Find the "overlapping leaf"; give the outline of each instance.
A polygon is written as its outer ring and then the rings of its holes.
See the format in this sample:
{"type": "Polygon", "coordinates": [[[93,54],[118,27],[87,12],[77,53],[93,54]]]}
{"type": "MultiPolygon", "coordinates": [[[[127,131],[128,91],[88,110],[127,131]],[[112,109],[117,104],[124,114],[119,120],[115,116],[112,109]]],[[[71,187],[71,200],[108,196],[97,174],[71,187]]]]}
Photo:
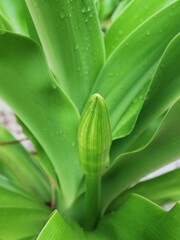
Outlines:
{"type": "MultiPolygon", "coordinates": [[[[50,198],[51,191],[50,190],[50,185],[48,184],[48,180],[42,172],[40,168],[38,166],[35,161],[21,145],[20,143],[16,142],[12,135],[5,129],[2,127],[0,127],[0,162],[4,167],[4,168],[9,170],[11,173],[11,179],[18,184],[21,188],[37,197],[37,199],[41,199],[44,201],[48,201],[50,198]]],[[[1,168],[0,171],[1,173],[1,168]]]]}
{"type": "Polygon", "coordinates": [[[130,135],[123,139],[118,140],[114,142],[111,151],[111,162],[115,161],[117,157],[126,152],[131,152],[136,150],[145,147],[152,138],[162,122],[167,111],[180,96],[180,74],[179,70],[180,58],[180,35],[178,34],[170,43],[166,49],[159,64],[156,72],[146,100],[144,105],[141,111],[134,129],[130,135]]]}
{"type": "Polygon", "coordinates": [[[179,14],[180,8],[180,2],[172,4],[161,11],[144,24],[134,32],[123,42],[118,47],[107,61],[99,75],[94,87],[93,92],[99,92],[105,99],[108,105],[113,135],[113,139],[122,137],[130,133],[134,125],[145,98],[151,80],[158,62],[166,47],[171,40],[180,30],[179,14]]]}
{"type": "Polygon", "coordinates": [[[18,239],[37,235],[45,223],[48,218],[50,214],[50,210],[45,206],[41,203],[36,200],[31,196],[28,196],[26,193],[7,182],[6,180],[1,177],[0,180],[0,196],[1,194],[0,203],[0,238],[8,240],[16,240],[18,239]]]}
{"type": "MultiPolygon", "coordinates": [[[[159,11],[171,4],[178,1],[179,0],[170,0],[172,1],[166,0],[157,1],[155,0],[147,1],[137,0],[133,0],[124,11],[120,14],[119,13],[119,9],[117,9],[116,15],[119,14],[119,15],[115,21],[114,21],[105,35],[105,44],[106,48],[107,56],[109,56],[121,42],[137,28],[144,23],[147,19],[151,17],[159,11]]],[[[127,2],[131,2],[128,0],[126,1],[121,1],[120,6],[127,2]]],[[[147,28],[146,32],[148,35],[149,31],[147,28]]]]}
{"type": "Polygon", "coordinates": [[[0,3],[0,8],[2,12],[7,19],[11,24],[11,28],[9,28],[6,24],[6,28],[3,30],[10,30],[20,34],[28,36],[37,41],[39,41],[36,30],[32,21],[31,17],[27,8],[24,0],[17,0],[15,5],[13,0],[1,0],[0,3]]]}
{"type": "Polygon", "coordinates": [[[123,202],[127,200],[132,193],[136,193],[141,195],[151,200],[152,201],[157,203],[161,205],[170,202],[175,201],[179,201],[180,199],[180,169],[176,169],[172,171],[152,179],[141,182],[132,187],[132,188],[128,189],[118,196],[110,206],[108,209],[109,212],[113,211],[119,207],[123,202]]]}
{"type": "Polygon", "coordinates": [[[177,230],[180,226],[178,219],[180,215],[180,211],[177,204],[177,208],[168,213],[156,205],[144,198],[137,195],[133,195],[125,204],[114,213],[108,216],[101,220],[100,224],[94,232],[85,232],[73,222],[70,223],[60,215],[57,211],[53,214],[48,222],[39,235],[38,240],[43,240],[48,237],[48,240],[55,239],[60,240],[65,238],[68,240],[72,239],[105,240],[115,239],[124,240],[136,240],[143,239],[143,237],[150,236],[152,232],[154,237],[153,239],[159,239],[155,236],[159,236],[164,237],[161,239],[168,239],[177,240],[179,235],[179,231],[173,231],[173,232],[166,230],[169,229],[166,225],[174,218],[173,223],[176,224],[172,227],[177,230]],[[152,224],[156,230],[157,231],[152,231],[152,224]],[[158,226],[157,222],[161,222],[161,226],[158,226]],[[167,219],[162,220],[164,216],[167,219]],[[126,230],[128,225],[128,231],[126,230]],[[167,231],[168,235],[166,236],[167,231]]]}
{"type": "Polygon", "coordinates": [[[180,137],[180,129],[174,126],[178,126],[180,115],[180,99],[172,108],[169,112],[164,121],[161,127],[152,142],[142,151],[129,154],[119,157],[119,161],[117,161],[110,170],[105,176],[103,181],[103,203],[106,207],[108,203],[109,203],[121,193],[125,190],[138,182],[141,178],[145,176],[149,173],[167,164],[176,160],[180,157],[180,137]]]}
{"type": "Polygon", "coordinates": [[[57,80],[73,100],[79,109],[81,110],[85,102],[89,96],[89,93],[96,78],[104,62],[104,47],[99,25],[98,18],[96,15],[96,11],[94,1],[90,0],[82,1],[71,1],[63,0],[59,1],[53,0],[49,1],[39,0],[40,1],[32,0],[25,0],[30,11],[38,32],[50,66],[57,80]]]}
{"type": "Polygon", "coordinates": [[[26,38],[10,33],[1,32],[0,39],[0,70],[1,74],[0,87],[0,96],[14,109],[17,114],[32,132],[47,153],[52,162],[60,181],[62,192],[67,201],[67,205],[71,203],[75,197],[79,183],[82,177],[78,161],[77,147],[76,143],[77,139],[77,129],[79,118],[79,116],[73,105],[68,99],[55,82],[51,73],[49,70],[43,53],[39,46],[32,41],[26,38]]]}

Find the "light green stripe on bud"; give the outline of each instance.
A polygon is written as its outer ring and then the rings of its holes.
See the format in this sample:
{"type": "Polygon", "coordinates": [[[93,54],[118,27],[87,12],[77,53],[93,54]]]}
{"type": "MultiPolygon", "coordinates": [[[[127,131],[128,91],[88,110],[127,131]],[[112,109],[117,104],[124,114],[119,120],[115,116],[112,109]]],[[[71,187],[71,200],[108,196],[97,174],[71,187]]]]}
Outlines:
{"type": "Polygon", "coordinates": [[[86,105],[83,111],[80,122],[78,136],[79,149],[80,159],[80,163],[85,174],[91,176],[102,176],[108,167],[109,165],[109,154],[112,138],[109,117],[107,107],[103,98],[103,97],[98,94],[93,94],[88,100],[86,105]]]}

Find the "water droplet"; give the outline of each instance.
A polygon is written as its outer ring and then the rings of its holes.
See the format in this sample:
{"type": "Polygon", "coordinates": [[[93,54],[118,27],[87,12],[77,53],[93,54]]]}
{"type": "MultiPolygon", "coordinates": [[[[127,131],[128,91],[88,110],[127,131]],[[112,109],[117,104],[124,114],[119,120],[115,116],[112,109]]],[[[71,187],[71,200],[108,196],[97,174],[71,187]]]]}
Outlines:
{"type": "Polygon", "coordinates": [[[87,12],[86,11],[86,9],[84,8],[80,11],[83,13],[87,12]]]}
{"type": "Polygon", "coordinates": [[[76,143],[75,145],[75,142],[72,142],[71,146],[74,147],[75,147],[76,143]]]}
{"type": "Polygon", "coordinates": [[[56,89],[57,87],[54,83],[51,85],[53,89],[56,89]]]}
{"type": "Polygon", "coordinates": [[[146,34],[148,37],[150,35],[150,31],[147,31],[146,34]]]}
{"type": "Polygon", "coordinates": [[[60,19],[63,20],[64,20],[64,14],[60,14],[60,19]]]}

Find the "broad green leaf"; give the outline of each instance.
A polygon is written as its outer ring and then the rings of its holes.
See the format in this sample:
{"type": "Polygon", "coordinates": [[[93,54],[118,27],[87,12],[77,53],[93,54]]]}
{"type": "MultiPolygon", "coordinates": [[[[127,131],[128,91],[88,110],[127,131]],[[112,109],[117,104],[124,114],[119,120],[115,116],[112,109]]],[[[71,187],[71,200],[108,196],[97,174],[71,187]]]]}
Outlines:
{"type": "Polygon", "coordinates": [[[165,119],[153,140],[145,149],[139,152],[130,153],[123,156],[119,156],[118,160],[104,177],[103,181],[102,198],[103,203],[102,204],[106,206],[121,193],[131,186],[135,184],[143,177],[155,170],[167,164],[176,160],[180,157],[180,137],[180,128],[176,127],[179,123],[180,115],[180,99],[171,109],[167,115],[165,119]]]}
{"type": "MultiPolygon", "coordinates": [[[[104,240],[109,240],[113,239],[124,240],[132,240],[147,239],[151,232],[155,222],[160,222],[164,217],[168,216],[168,222],[171,218],[180,216],[180,212],[179,210],[167,212],[143,197],[136,195],[132,195],[117,211],[103,218],[95,231],[89,232],[83,232],[81,228],[74,223],[62,217],[58,211],[55,211],[41,232],[37,239],[40,240],[48,239],[49,240],[61,240],[65,239],[67,240],[73,239],[104,240]]],[[[177,240],[179,235],[178,226],[179,228],[179,223],[178,218],[176,222],[174,220],[176,232],[172,232],[169,228],[163,229],[163,224],[160,228],[157,224],[155,227],[156,233],[164,237],[164,239],[168,239],[177,240]],[[169,238],[166,238],[166,234],[162,234],[162,230],[165,231],[169,238]]],[[[148,239],[154,239],[153,237],[148,239]]],[[[163,220],[164,226],[165,224],[163,220]]]]}
{"type": "Polygon", "coordinates": [[[41,210],[36,210],[24,208],[0,208],[0,237],[1,239],[12,240],[16,240],[21,238],[25,238],[31,236],[37,235],[40,231],[42,227],[43,227],[49,216],[49,213],[41,210]]]}
{"type": "Polygon", "coordinates": [[[16,140],[15,139],[5,128],[1,127],[0,128],[0,161],[4,166],[4,168],[8,168],[12,173],[11,175],[18,185],[26,191],[32,194],[38,198],[39,199],[47,201],[50,199],[51,195],[50,184],[49,186],[48,180],[42,172],[42,171],[33,158],[22,146],[20,143],[14,143],[12,142],[16,140]]]}
{"type": "Polygon", "coordinates": [[[0,235],[0,239],[12,240],[16,240],[20,238],[25,238],[25,237],[37,235],[47,220],[50,214],[51,210],[46,207],[45,205],[38,201],[33,197],[15,186],[4,178],[0,176],[0,235]]]}
{"type": "Polygon", "coordinates": [[[81,110],[89,95],[89,93],[98,74],[104,62],[104,49],[103,42],[95,6],[94,1],[90,0],[80,1],[74,1],[60,0],[62,1],[50,0],[46,1],[42,0],[25,0],[30,11],[35,24],[47,58],[50,66],[54,74],[57,81],[58,81],[75,103],[79,110],[81,110]]]}
{"type": "MultiPolygon", "coordinates": [[[[123,1],[119,4],[119,8],[115,14],[115,15],[119,14],[119,11],[122,11],[121,7],[124,3],[127,4],[126,2],[130,2],[130,3],[127,7],[117,18],[112,24],[109,29],[105,35],[105,44],[107,56],[109,56],[122,41],[136,29],[156,13],[174,2],[177,2],[177,0],[163,0],[159,1],[153,0],[150,1],[136,0],[131,1],[127,0],[128,1],[123,1]]],[[[149,32],[148,28],[145,33],[149,34],[149,32]]],[[[127,55],[130,56],[132,55],[127,55]]]]}
{"type": "Polygon", "coordinates": [[[177,169],[172,171],[152,179],[141,182],[137,184],[133,187],[127,190],[121,194],[113,201],[108,209],[109,212],[113,211],[123,204],[129,197],[132,193],[135,193],[143,196],[149,199],[154,202],[158,203],[159,204],[164,204],[168,202],[180,200],[180,169],[177,169]]]}
{"type": "MultiPolygon", "coordinates": [[[[155,220],[162,218],[166,213],[163,209],[144,198],[140,196],[136,195],[132,195],[125,203],[124,205],[115,212],[104,218],[103,218],[94,234],[95,235],[87,239],[90,240],[95,240],[93,239],[100,240],[98,239],[107,240],[115,239],[122,240],[134,240],[147,239],[142,237],[146,229],[148,233],[149,226],[153,224],[155,220]]],[[[176,240],[173,236],[170,239],[176,240]]]]}
{"type": "Polygon", "coordinates": [[[152,224],[148,232],[145,232],[143,236],[148,240],[152,240],[150,239],[157,240],[167,240],[171,239],[178,240],[180,239],[180,203],[178,203],[168,212],[167,212],[165,216],[161,219],[159,219],[152,224]]]}
{"type": "Polygon", "coordinates": [[[109,111],[113,135],[114,139],[122,137],[130,133],[136,121],[139,112],[143,103],[153,75],[158,62],[166,47],[173,37],[179,32],[180,28],[179,16],[180,8],[180,2],[172,4],[157,14],[134,32],[123,42],[118,47],[107,61],[100,73],[93,89],[93,92],[98,92],[105,98],[109,111]]]}
{"type": "Polygon", "coordinates": [[[40,210],[45,212],[50,213],[50,209],[44,205],[45,204],[39,201],[33,196],[26,193],[26,192],[14,185],[6,179],[0,176],[0,209],[5,208],[20,208],[25,209],[23,208],[29,209],[40,210]]]}
{"type": "Polygon", "coordinates": [[[46,152],[52,162],[61,185],[62,193],[68,207],[74,200],[82,175],[79,165],[77,145],[77,131],[79,119],[79,115],[73,105],[57,84],[48,68],[42,49],[34,42],[24,37],[11,33],[1,32],[0,39],[0,73],[1,77],[0,84],[0,95],[12,108],[30,130],[46,152]]]}
{"type": "Polygon", "coordinates": [[[45,226],[42,230],[37,239],[38,240],[42,240],[46,239],[51,240],[65,240],[63,239],[69,240],[73,239],[74,240],[81,240],[85,239],[82,229],[78,226],[76,222],[70,221],[69,221],[61,216],[59,212],[56,209],[52,215],[48,222],[47,222],[45,226]]]}
{"type": "Polygon", "coordinates": [[[118,140],[113,143],[111,150],[111,160],[113,163],[116,159],[118,157],[126,152],[130,152],[139,150],[145,147],[150,141],[157,130],[160,126],[168,110],[173,104],[180,96],[180,74],[179,70],[180,58],[180,34],[178,34],[170,43],[166,49],[159,64],[151,85],[150,90],[148,94],[145,102],[139,116],[136,124],[133,130],[130,135],[123,139],[118,140]]]}
{"type": "Polygon", "coordinates": [[[51,180],[49,181],[53,181],[57,187],[58,189],[59,187],[59,183],[56,174],[55,170],[50,160],[45,152],[42,147],[37,140],[33,135],[32,133],[22,121],[16,116],[16,118],[18,122],[21,126],[23,130],[23,132],[33,144],[34,147],[37,152],[37,156],[35,156],[35,157],[48,176],[51,180]]]}
{"type": "Polygon", "coordinates": [[[5,30],[10,30],[23,35],[29,36],[34,39],[34,40],[39,41],[39,39],[33,23],[29,12],[27,8],[24,0],[19,0],[15,2],[13,1],[15,0],[1,0],[0,3],[0,8],[3,13],[11,24],[12,26],[12,28],[10,29],[6,28],[5,30]]]}

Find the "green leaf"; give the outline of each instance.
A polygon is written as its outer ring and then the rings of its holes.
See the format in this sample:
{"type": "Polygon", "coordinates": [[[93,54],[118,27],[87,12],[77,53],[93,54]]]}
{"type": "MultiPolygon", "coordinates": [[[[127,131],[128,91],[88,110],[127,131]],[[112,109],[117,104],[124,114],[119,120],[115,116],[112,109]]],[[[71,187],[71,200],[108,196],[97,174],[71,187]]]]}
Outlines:
{"type": "Polygon", "coordinates": [[[77,131],[79,119],[79,115],[71,102],[55,82],[51,73],[48,68],[42,49],[34,42],[24,37],[15,34],[2,32],[0,36],[0,72],[1,76],[0,85],[0,95],[14,110],[20,118],[30,130],[46,152],[53,164],[60,182],[63,195],[66,200],[67,206],[73,202],[77,192],[82,176],[78,161],[77,138],[77,131]]]}
{"type": "Polygon", "coordinates": [[[12,174],[11,173],[12,180],[13,180],[22,188],[27,192],[31,193],[39,199],[46,201],[50,200],[51,194],[50,186],[48,182],[48,179],[43,175],[42,171],[33,158],[22,146],[19,142],[15,142],[15,138],[4,128],[0,126],[0,161],[3,166],[4,164],[4,168],[7,168],[6,167],[10,170],[12,174]]]}
{"type": "MultiPolygon", "coordinates": [[[[119,4],[115,10],[111,18],[113,20],[117,18],[127,7],[127,5],[133,0],[123,0],[119,2],[119,4]]],[[[135,9],[138,10],[140,9],[135,9]]]]}
{"type": "Polygon", "coordinates": [[[180,96],[180,74],[179,70],[180,58],[180,34],[178,34],[170,43],[166,49],[159,64],[151,85],[150,90],[148,94],[145,102],[139,116],[136,124],[133,130],[130,135],[123,139],[118,140],[113,143],[111,151],[111,161],[114,162],[117,157],[126,152],[131,152],[139,150],[144,148],[152,139],[154,135],[160,126],[168,110],[173,104],[180,96]],[[171,82],[168,80],[171,79],[171,82]]]}
{"type": "Polygon", "coordinates": [[[0,29],[2,30],[6,30],[11,31],[12,29],[12,27],[8,20],[3,14],[3,12],[2,14],[0,10],[0,29]]]}
{"type": "Polygon", "coordinates": [[[94,1],[90,0],[80,1],[74,1],[60,0],[62,1],[50,0],[46,1],[42,0],[37,1],[35,0],[25,0],[30,11],[39,35],[50,66],[54,74],[56,79],[71,98],[80,111],[88,97],[93,84],[104,62],[104,49],[103,42],[95,6],[94,1]]]}
{"type": "Polygon", "coordinates": [[[29,196],[24,192],[11,184],[1,177],[0,178],[0,235],[0,239],[13,240],[26,237],[31,236],[37,235],[47,220],[50,213],[50,209],[49,209],[41,203],[39,202],[31,196],[29,196]]]}
{"type": "Polygon", "coordinates": [[[45,203],[43,203],[33,196],[34,195],[29,194],[20,188],[13,184],[5,178],[1,176],[0,177],[0,208],[24,208],[38,210],[44,211],[48,213],[50,213],[50,209],[43,204],[45,203]]]}
{"type": "Polygon", "coordinates": [[[99,75],[94,87],[93,92],[98,92],[105,98],[109,111],[113,136],[114,139],[122,137],[130,133],[136,121],[138,115],[143,103],[153,75],[158,62],[166,47],[171,40],[180,30],[179,14],[180,8],[180,2],[178,2],[169,6],[157,14],[131,34],[125,41],[120,44],[116,50],[107,61],[99,75]],[[143,60],[143,64],[139,64],[142,62],[143,60]]]}
{"type": "Polygon", "coordinates": [[[23,238],[36,235],[38,234],[40,230],[44,225],[48,218],[49,214],[49,213],[39,210],[28,209],[18,208],[1,208],[0,211],[0,237],[1,239],[12,240],[16,240],[19,238],[23,238]]]}
{"type": "Polygon", "coordinates": [[[155,170],[167,164],[176,160],[180,157],[180,137],[179,139],[180,132],[180,128],[174,126],[178,126],[180,117],[180,99],[171,109],[167,115],[165,119],[153,140],[145,149],[139,152],[130,153],[123,156],[119,156],[118,160],[104,177],[103,182],[102,189],[102,193],[103,205],[106,207],[114,199],[121,193],[131,186],[135,184],[143,177],[155,170]]]}
{"type": "Polygon", "coordinates": [[[42,240],[46,239],[51,240],[57,239],[58,240],[65,240],[63,239],[70,240],[70,239],[77,240],[81,240],[85,239],[84,236],[82,229],[78,226],[76,222],[73,222],[69,221],[61,216],[59,212],[56,209],[52,215],[48,222],[47,222],[45,226],[42,230],[40,234],[37,239],[38,240],[42,240]]]}
{"type": "Polygon", "coordinates": [[[109,56],[122,41],[136,29],[151,17],[158,12],[169,5],[170,5],[175,2],[177,2],[177,0],[163,0],[159,1],[153,0],[149,1],[137,0],[131,1],[131,2],[124,11],[119,15],[119,13],[119,11],[122,11],[120,7],[124,4],[128,4],[125,2],[130,2],[129,0],[125,1],[123,1],[119,4],[119,8],[115,14],[115,16],[120,15],[116,18],[116,19],[110,27],[105,35],[105,44],[107,56],[109,56]]]}
{"type": "Polygon", "coordinates": [[[118,4],[119,0],[100,0],[99,3],[99,17],[102,21],[105,17],[106,18],[110,15],[111,15],[114,9],[118,4]]]}
{"type": "Polygon", "coordinates": [[[37,160],[46,173],[50,179],[50,181],[54,182],[58,189],[59,185],[59,183],[57,178],[55,170],[50,160],[45,152],[42,147],[37,140],[33,135],[32,133],[22,121],[16,116],[16,118],[18,122],[21,126],[23,130],[23,132],[27,137],[33,144],[34,147],[37,152],[37,156],[34,157],[38,159],[37,160]]]}
{"type": "Polygon", "coordinates": [[[177,169],[172,171],[152,179],[141,182],[137,184],[133,187],[127,190],[121,194],[113,201],[108,209],[109,212],[116,210],[118,207],[122,205],[122,203],[126,201],[132,193],[135,193],[143,196],[149,199],[154,202],[158,203],[159,204],[164,204],[168,202],[180,200],[180,169],[177,169]]]}
{"type": "Polygon", "coordinates": [[[31,17],[27,8],[24,0],[18,0],[15,4],[14,0],[1,0],[0,3],[0,8],[3,13],[9,22],[11,23],[12,27],[11,29],[6,28],[5,30],[10,30],[23,35],[28,36],[29,36],[38,42],[39,40],[36,30],[32,21],[31,17]]]}
{"type": "Polygon", "coordinates": [[[109,215],[103,218],[95,231],[91,232],[83,232],[81,228],[74,223],[62,217],[58,211],[55,211],[41,232],[37,239],[40,240],[49,239],[47,240],[55,239],[59,240],[68,239],[66,240],[75,239],[101,240],[120,239],[124,240],[154,239],[160,239],[162,238],[147,238],[150,234],[152,230],[152,224],[155,229],[157,234],[164,237],[163,239],[168,239],[177,240],[179,235],[179,220],[180,212],[178,208],[175,210],[168,213],[164,210],[159,207],[146,199],[140,196],[136,195],[132,195],[116,212],[109,215]],[[154,223],[160,222],[166,215],[168,219],[167,224],[172,219],[175,224],[176,225],[172,227],[177,231],[171,231],[166,225],[164,229],[165,222],[160,228],[158,225],[154,226],[154,223]],[[167,234],[169,238],[166,238],[165,232],[167,234]],[[163,230],[165,233],[161,234],[163,230]]]}
{"type": "MultiPolygon", "coordinates": [[[[132,195],[121,208],[120,208],[115,212],[104,218],[98,227],[94,235],[96,235],[96,238],[89,238],[89,240],[97,239],[108,240],[112,239],[133,240],[137,240],[142,239],[143,233],[147,230],[147,232],[152,223],[153,224],[155,220],[159,219],[164,216],[166,212],[158,206],[154,204],[146,199],[140,196],[136,195],[132,195]]],[[[143,239],[146,239],[146,234],[145,236],[143,239]]],[[[172,237],[171,239],[176,240],[172,237]]]]}
{"type": "Polygon", "coordinates": [[[158,220],[154,222],[147,233],[145,232],[144,236],[145,236],[147,240],[152,240],[150,239],[157,240],[167,240],[172,239],[176,240],[180,239],[180,203],[177,203],[162,219],[158,219],[158,220]]]}

